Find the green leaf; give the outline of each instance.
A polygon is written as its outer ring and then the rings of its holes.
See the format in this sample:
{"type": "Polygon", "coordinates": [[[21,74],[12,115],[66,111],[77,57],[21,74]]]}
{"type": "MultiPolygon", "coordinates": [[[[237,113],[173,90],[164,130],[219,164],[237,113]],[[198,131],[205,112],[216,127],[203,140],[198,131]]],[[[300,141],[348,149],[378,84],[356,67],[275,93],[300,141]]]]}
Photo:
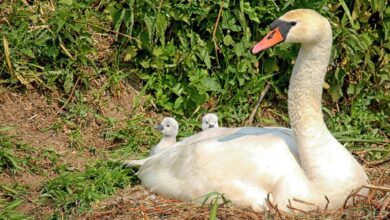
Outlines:
{"type": "Polygon", "coordinates": [[[207,78],[203,78],[201,81],[202,86],[207,90],[205,91],[220,91],[222,90],[221,87],[220,83],[214,78],[208,77],[207,78]]]}
{"type": "Polygon", "coordinates": [[[64,4],[70,6],[73,4],[73,0],[59,0],[60,5],[61,4],[64,4]]]}
{"type": "Polygon", "coordinates": [[[271,73],[274,72],[278,72],[279,70],[279,68],[277,64],[275,59],[269,58],[271,59],[266,59],[264,62],[264,68],[265,72],[271,73]]]}
{"type": "Polygon", "coordinates": [[[207,50],[208,49],[203,49],[203,51],[202,49],[200,53],[202,54],[200,56],[202,57],[203,61],[206,65],[209,70],[211,67],[211,62],[209,54],[207,50]]]}
{"type": "Polygon", "coordinates": [[[24,201],[20,199],[16,199],[12,201],[13,202],[8,203],[4,209],[4,211],[9,211],[14,210],[24,201]]]}
{"type": "Polygon", "coordinates": [[[126,10],[123,9],[121,10],[116,11],[115,15],[114,16],[114,25],[115,31],[119,32],[121,26],[126,14],[126,10]]]}
{"type": "Polygon", "coordinates": [[[183,101],[184,103],[184,98],[183,97],[179,97],[175,100],[174,107],[175,109],[179,109],[182,105],[183,101]]]}
{"type": "Polygon", "coordinates": [[[63,87],[64,87],[64,91],[68,94],[69,94],[74,84],[73,81],[73,73],[71,73],[67,72],[65,75],[65,79],[63,87]]]}
{"type": "Polygon", "coordinates": [[[225,45],[227,46],[234,45],[234,41],[232,37],[230,36],[232,35],[226,35],[223,39],[224,46],[225,45]]]}
{"type": "Polygon", "coordinates": [[[236,55],[237,56],[239,57],[244,55],[247,51],[246,51],[244,46],[242,42],[238,42],[240,43],[236,43],[234,47],[234,51],[236,55]]]}
{"type": "Polygon", "coordinates": [[[136,57],[138,49],[133,46],[132,46],[128,48],[125,55],[124,60],[125,61],[129,61],[134,58],[136,57]]]}
{"type": "Polygon", "coordinates": [[[217,218],[218,202],[218,197],[216,197],[212,203],[210,211],[209,220],[216,220],[217,218]]]}
{"type": "Polygon", "coordinates": [[[148,16],[145,16],[144,20],[146,28],[147,28],[148,37],[149,39],[149,43],[152,43],[154,35],[154,23],[152,18],[148,16]]]}
{"type": "Polygon", "coordinates": [[[240,0],[240,6],[242,7],[241,11],[242,9],[246,15],[247,14],[249,19],[252,21],[257,22],[255,23],[260,23],[260,21],[258,17],[258,15],[255,11],[255,8],[251,6],[249,2],[245,2],[245,3],[241,5],[242,0],[241,2],[240,0]]]}
{"type": "Polygon", "coordinates": [[[164,52],[162,48],[160,47],[155,47],[153,50],[153,54],[156,58],[157,57],[161,56],[164,52]]]}
{"type": "Polygon", "coordinates": [[[165,31],[168,25],[168,21],[164,13],[158,13],[156,18],[156,22],[155,25],[157,34],[160,39],[161,44],[164,45],[165,45],[165,31]]]}
{"type": "Polygon", "coordinates": [[[342,87],[344,79],[347,73],[346,72],[343,68],[337,68],[335,73],[335,77],[333,78],[331,78],[330,87],[328,91],[331,96],[333,101],[335,102],[338,101],[339,98],[343,96],[342,87]]]}
{"type": "Polygon", "coordinates": [[[199,93],[199,91],[194,89],[191,89],[190,92],[190,99],[194,102],[196,106],[202,105],[206,100],[206,96],[208,96],[204,93],[199,93]]]}

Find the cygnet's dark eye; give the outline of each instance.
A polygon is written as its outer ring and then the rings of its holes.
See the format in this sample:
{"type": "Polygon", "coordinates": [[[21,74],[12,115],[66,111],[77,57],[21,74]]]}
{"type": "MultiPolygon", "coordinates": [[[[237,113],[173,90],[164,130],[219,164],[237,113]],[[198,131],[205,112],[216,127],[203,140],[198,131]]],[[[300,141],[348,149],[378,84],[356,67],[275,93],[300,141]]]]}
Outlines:
{"type": "Polygon", "coordinates": [[[206,124],[210,124],[207,122],[206,120],[206,124]]]}
{"type": "Polygon", "coordinates": [[[169,123],[167,126],[166,124],[166,127],[170,127],[169,123]]]}
{"type": "Polygon", "coordinates": [[[291,23],[290,21],[291,26],[294,26],[298,23],[296,21],[292,21],[291,23]]]}

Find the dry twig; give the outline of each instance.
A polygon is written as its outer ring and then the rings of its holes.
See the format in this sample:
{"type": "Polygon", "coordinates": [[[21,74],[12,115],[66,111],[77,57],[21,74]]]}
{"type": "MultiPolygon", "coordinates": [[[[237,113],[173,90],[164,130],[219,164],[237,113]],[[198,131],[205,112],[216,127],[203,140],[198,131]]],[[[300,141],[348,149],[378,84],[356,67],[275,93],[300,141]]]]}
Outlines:
{"type": "Polygon", "coordinates": [[[160,0],[159,7],[158,5],[158,9],[160,12],[163,2],[163,0],[160,0]]]}
{"type": "MultiPolygon", "coordinates": [[[[85,23],[92,26],[93,26],[97,28],[99,28],[108,32],[114,33],[114,34],[123,36],[124,37],[128,38],[128,39],[137,41],[137,43],[141,44],[141,41],[138,39],[129,35],[113,30],[106,28],[95,24],[89,23],[85,23]]],[[[80,22],[78,23],[82,23],[84,22],[80,22]]]]}
{"type": "Polygon", "coordinates": [[[358,194],[358,193],[361,189],[365,188],[373,190],[377,190],[385,192],[390,192],[390,188],[389,187],[377,186],[370,184],[366,184],[368,185],[363,185],[360,187],[356,188],[356,189],[351,191],[351,192],[346,199],[344,203],[343,208],[345,209],[347,205],[349,199],[353,197],[353,198],[357,196],[368,198],[368,197],[363,196],[358,194]]]}
{"type": "Polygon", "coordinates": [[[324,213],[327,211],[328,207],[330,201],[328,197],[325,195],[325,198],[327,202],[325,208],[324,209],[324,213]]]}
{"type": "Polygon", "coordinates": [[[379,217],[382,217],[382,214],[386,209],[390,202],[390,197],[387,197],[383,205],[378,214],[379,217]]]}
{"type": "Polygon", "coordinates": [[[294,201],[305,204],[310,205],[315,205],[315,204],[308,202],[305,201],[297,198],[293,198],[293,202],[294,201]]]}
{"type": "MultiPolygon", "coordinates": [[[[376,182],[376,184],[381,185],[383,184],[384,179],[386,172],[386,170],[384,170],[381,174],[379,178],[376,182]]],[[[375,194],[376,190],[374,189],[372,190],[371,190],[368,196],[368,202],[370,203],[372,199],[372,198],[375,194]]]]}
{"type": "Polygon", "coordinates": [[[222,13],[224,2],[224,0],[222,0],[221,3],[219,11],[217,16],[216,21],[214,25],[212,36],[212,40],[213,40],[216,46],[216,48],[218,48],[217,44],[215,40],[216,40],[216,33],[218,26],[220,18],[222,13]]]}
{"type": "Polygon", "coordinates": [[[301,212],[307,215],[312,215],[310,213],[300,209],[296,208],[291,205],[287,205],[287,209],[288,207],[289,209],[301,212]]]}
{"type": "MultiPolygon", "coordinates": [[[[289,198],[288,201],[289,205],[288,206],[292,207],[291,200],[289,198]]],[[[292,211],[295,215],[295,211],[293,210],[292,211]]]]}
{"type": "Polygon", "coordinates": [[[270,200],[270,193],[267,193],[267,197],[266,202],[268,206],[268,207],[272,208],[276,212],[280,219],[284,219],[282,214],[278,208],[276,204],[276,207],[270,200]]]}
{"type": "Polygon", "coordinates": [[[268,91],[270,87],[271,84],[268,81],[266,86],[259,96],[259,97],[255,106],[246,124],[248,125],[252,125],[254,118],[257,112],[261,102],[268,91]]]}
{"type": "Polygon", "coordinates": [[[68,98],[57,113],[58,115],[59,111],[63,110],[72,98],[73,96],[73,94],[79,82],[80,78],[81,77],[78,77],[74,85],[68,98]]]}
{"type": "Polygon", "coordinates": [[[382,165],[386,163],[390,162],[390,155],[388,158],[382,160],[370,162],[367,163],[368,168],[369,167],[374,167],[382,165]]]}

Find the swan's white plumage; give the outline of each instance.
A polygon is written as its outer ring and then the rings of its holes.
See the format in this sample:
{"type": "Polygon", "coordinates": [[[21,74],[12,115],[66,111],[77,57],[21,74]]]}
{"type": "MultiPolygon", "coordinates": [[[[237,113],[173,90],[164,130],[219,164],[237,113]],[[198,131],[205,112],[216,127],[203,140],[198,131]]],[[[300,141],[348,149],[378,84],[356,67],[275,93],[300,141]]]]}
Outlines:
{"type": "Polygon", "coordinates": [[[224,193],[235,205],[251,207],[255,210],[263,210],[267,193],[271,193],[272,200],[281,210],[288,210],[287,206],[289,199],[293,206],[305,210],[315,209],[319,207],[324,208],[326,203],[325,194],[329,199],[328,209],[339,208],[352,190],[368,182],[367,177],[363,169],[351,155],[329,132],[324,122],[321,107],[322,84],[324,80],[330,54],[332,38],[329,22],[315,11],[306,9],[291,11],[282,16],[280,20],[297,23],[290,30],[285,41],[303,43],[295,64],[290,82],[288,105],[292,130],[281,128],[219,128],[206,130],[185,139],[166,151],[149,159],[139,170],[139,176],[143,184],[155,192],[176,199],[196,201],[201,196],[214,191],[224,193]],[[317,205],[309,205],[293,201],[294,197],[317,205]]]}

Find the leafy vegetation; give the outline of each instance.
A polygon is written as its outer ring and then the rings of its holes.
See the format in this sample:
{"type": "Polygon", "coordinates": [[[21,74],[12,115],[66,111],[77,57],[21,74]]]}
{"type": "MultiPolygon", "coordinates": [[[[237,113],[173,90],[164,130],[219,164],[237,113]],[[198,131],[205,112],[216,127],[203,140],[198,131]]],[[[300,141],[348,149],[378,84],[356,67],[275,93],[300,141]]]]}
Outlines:
{"type": "Polygon", "coordinates": [[[12,175],[16,175],[19,171],[32,173],[39,174],[43,175],[51,170],[55,170],[58,164],[58,159],[59,155],[52,149],[41,149],[39,150],[32,148],[26,144],[21,142],[14,139],[14,137],[5,133],[6,130],[12,130],[12,128],[0,128],[0,174],[5,172],[12,175]]]}
{"type": "Polygon", "coordinates": [[[6,171],[11,174],[16,174],[17,171],[23,169],[22,166],[23,161],[19,158],[15,151],[17,149],[21,147],[22,147],[22,145],[18,143],[17,143],[9,136],[3,133],[6,130],[8,130],[8,128],[1,128],[0,131],[0,174],[6,171]]]}
{"type": "Polygon", "coordinates": [[[222,194],[218,192],[211,192],[205,195],[204,196],[204,200],[202,204],[203,205],[208,202],[209,198],[211,200],[210,203],[210,211],[209,220],[215,220],[217,219],[217,215],[218,207],[220,203],[225,204],[227,204],[231,202],[231,201],[226,198],[225,198],[224,194],[222,194]],[[219,201],[220,200],[222,201],[219,201]]]}
{"type": "Polygon", "coordinates": [[[17,220],[24,220],[33,219],[29,217],[14,210],[24,201],[17,199],[10,202],[9,202],[4,205],[3,201],[0,201],[0,219],[3,220],[10,220],[8,219],[17,220]]]}
{"type": "MultiPolygon", "coordinates": [[[[85,0],[81,1],[63,0],[56,3],[46,1],[1,3],[2,18],[1,25],[3,43],[0,48],[4,53],[0,69],[0,76],[2,85],[33,87],[52,90],[58,89],[69,95],[75,89],[90,89],[92,79],[101,78],[106,79],[101,91],[116,88],[121,80],[143,83],[141,94],[148,94],[151,101],[165,110],[181,117],[191,118],[208,111],[218,112],[227,125],[242,124],[248,116],[258,95],[269,82],[273,90],[267,94],[266,102],[285,103],[288,76],[297,53],[298,45],[280,45],[257,57],[252,55],[249,50],[253,43],[265,34],[269,23],[289,9],[302,7],[315,9],[330,19],[334,32],[334,49],[326,85],[327,105],[331,108],[336,107],[341,114],[349,115],[355,102],[366,102],[366,113],[377,117],[380,129],[377,133],[383,138],[388,131],[383,130],[389,124],[384,115],[389,115],[389,48],[390,11],[387,1],[375,0],[369,2],[360,0],[329,0],[276,2],[272,1],[193,1],[189,3],[166,1],[99,1],[85,0]]],[[[286,104],[280,104],[281,114],[286,114],[286,104]]],[[[366,130],[358,126],[350,124],[355,129],[366,130]]]]}
{"type": "MultiPolygon", "coordinates": [[[[18,144],[9,136],[3,133],[5,131],[9,128],[0,128],[0,175],[4,175],[6,173],[11,175],[15,175],[18,172],[23,170],[23,160],[19,158],[15,150],[18,144]]],[[[14,187],[10,187],[1,182],[0,187],[0,220],[13,219],[30,219],[26,216],[14,210],[24,201],[19,198],[25,191],[24,187],[17,185],[14,187]]]]}
{"type": "Polygon", "coordinates": [[[32,219],[27,216],[17,211],[16,212],[16,208],[20,206],[22,203],[27,191],[27,187],[24,186],[19,184],[12,185],[12,186],[2,183],[0,186],[0,219],[11,219],[15,220],[20,219],[32,219]]]}
{"type": "Polygon", "coordinates": [[[145,149],[142,148],[142,146],[153,146],[157,141],[157,135],[153,132],[153,126],[151,126],[153,123],[142,115],[138,115],[128,120],[125,126],[120,128],[114,127],[106,130],[105,136],[107,140],[111,140],[118,145],[112,155],[114,158],[119,159],[129,158],[129,156],[136,154],[146,155],[145,149]]]}
{"type": "Polygon", "coordinates": [[[113,194],[117,189],[125,187],[137,180],[132,169],[122,167],[121,163],[106,161],[100,161],[93,165],[86,168],[85,172],[67,172],[54,179],[48,181],[43,187],[41,196],[48,199],[48,201],[53,202],[56,208],[66,213],[73,213],[75,210],[80,211],[87,210],[92,202],[99,200],[105,196],[113,194]]]}

